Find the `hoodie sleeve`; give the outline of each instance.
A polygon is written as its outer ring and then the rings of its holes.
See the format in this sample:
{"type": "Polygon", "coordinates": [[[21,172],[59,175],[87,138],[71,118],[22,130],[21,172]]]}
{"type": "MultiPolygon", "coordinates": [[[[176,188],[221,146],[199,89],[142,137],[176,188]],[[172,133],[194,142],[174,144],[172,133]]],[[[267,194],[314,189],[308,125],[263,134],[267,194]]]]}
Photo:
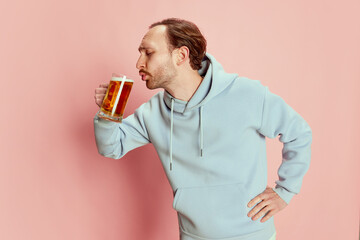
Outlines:
{"type": "Polygon", "coordinates": [[[270,92],[266,86],[263,105],[263,109],[261,126],[259,132],[265,136],[270,138],[274,138],[280,135],[279,141],[283,143],[282,156],[282,162],[278,170],[279,179],[276,183],[275,191],[285,202],[289,203],[291,199],[294,195],[299,193],[302,183],[303,178],[309,167],[311,154],[312,130],[304,119],[288,105],[285,102],[282,98],[270,92]]]}
{"type": "Polygon", "coordinates": [[[135,111],[135,113],[129,116],[120,123],[111,122],[100,118],[96,115],[94,118],[94,130],[96,143],[99,154],[103,156],[115,159],[119,159],[131,150],[144,145],[150,142],[149,138],[144,122],[142,111],[144,104],[135,111]]]}

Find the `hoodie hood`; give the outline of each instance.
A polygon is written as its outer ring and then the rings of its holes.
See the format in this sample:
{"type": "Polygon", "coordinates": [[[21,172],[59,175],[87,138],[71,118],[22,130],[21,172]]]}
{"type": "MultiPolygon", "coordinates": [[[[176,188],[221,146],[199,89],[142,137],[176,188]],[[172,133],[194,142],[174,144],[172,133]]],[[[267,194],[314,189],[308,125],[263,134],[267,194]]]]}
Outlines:
{"type": "Polygon", "coordinates": [[[202,62],[202,68],[198,71],[200,75],[204,77],[200,85],[192,97],[188,102],[174,98],[173,96],[166,91],[164,91],[164,101],[167,107],[171,109],[170,114],[170,147],[169,151],[170,165],[170,170],[172,170],[173,160],[173,146],[174,112],[183,113],[199,109],[199,143],[200,141],[199,152],[201,158],[203,156],[204,146],[203,115],[203,105],[220,93],[230,85],[238,76],[237,74],[232,74],[226,73],[220,63],[218,63],[214,57],[210,54],[206,53],[202,62]]]}
{"type": "Polygon", "coordinates": [[[206,53],[202,62],[202,66],[200,70],[198,70],[199,74],[204,77],[204,78],[199,87],[193,96],[189,101],[184,101],[174,98],[171,94],[164,90],[164,101],[168,108],[172,109],[171,106],[173,100],[173,111],[180,113],[182,113],[196,109],[205,104],[214,97],[220,93],[232,83],[238,76],[237,74],[232,74],[226,73],[220,63],[216,61],[214,57],[208,53],[206,53]]]}

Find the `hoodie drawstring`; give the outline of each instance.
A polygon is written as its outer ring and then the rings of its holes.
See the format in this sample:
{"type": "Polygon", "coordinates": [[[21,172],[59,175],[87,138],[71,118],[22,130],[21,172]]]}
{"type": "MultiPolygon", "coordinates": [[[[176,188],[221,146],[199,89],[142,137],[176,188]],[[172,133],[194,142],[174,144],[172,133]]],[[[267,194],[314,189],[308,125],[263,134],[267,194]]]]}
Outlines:
{"type": "Polygon", "coordinates": [[[203,154],[203,129],[202,118],[203,106],[200,106],[200,155],[202,158],[203,154]]]}
{"type": "MultiPolygon", "coordinates": [[[[174,106],[174,100],[172,97],[171,101],[171,105],[170,128],[170,153],[169,151],[170,159],[170,171],[172,171],[173,156],[172,152],[173,144],[173,126],[174,120],[173,116],[174,106]]],[[[200,155],[202,158],[203,154],[204,143],[203,138],[203,122],[202,124],[203,118],[203,106],[200,106],[200,155]]]]}
{"type": "Polygon", "coordinates": [[[172,171],[172,153],[173,137],[173,112],[174,104],[174,100],[172,97],[171,102],[171,119],[170,134],[170,171],[172,171]]]}

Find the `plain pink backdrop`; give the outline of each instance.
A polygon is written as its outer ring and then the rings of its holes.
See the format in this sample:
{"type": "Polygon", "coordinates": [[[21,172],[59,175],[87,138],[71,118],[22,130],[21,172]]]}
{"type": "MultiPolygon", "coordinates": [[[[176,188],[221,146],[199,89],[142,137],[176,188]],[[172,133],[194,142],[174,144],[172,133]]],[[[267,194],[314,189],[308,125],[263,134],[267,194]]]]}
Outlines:
{"type": "MultiPolygon", "coordinates": [[[[323,240],[358,240],[359,228],[359,169],[360,75],[360,2],[355,0],[337,1],[322,0],[314,1],[249,1],[173,1],[165,0],[143,1],[114,0],[94,1],[15,0],[0,2],[0,77],[1,81],[0,156],[0,240],[62,240],[66,239],[87,240],[165,240],[178,238],[177,214],[172,208],[172,193],[155,151],[151,145],[134,150],[120,160],[104,158],[97,153],[93,131],[93,117],[98,109],[94,102],[94,90],[100,83],[108,82],[112,72],[124,73],[136,80],[126,111],[127,116],[156,92],[147,90],[140,80],[135,65],[138,56],[137,47],[150,24],[167,17],[181,17],[195,22],[208,40],[208,51],[218,59],[227,71],[258,80],[280,96],[307,120],[313,131],[312,160],[310,169],[304,180],[301,192],[275,219],[279,240],[323,240]]],[[[273,186],[276,179],[276,171],[281,161],[281,143],[276,140],[268,140],[269,185],[273,186]]]]}

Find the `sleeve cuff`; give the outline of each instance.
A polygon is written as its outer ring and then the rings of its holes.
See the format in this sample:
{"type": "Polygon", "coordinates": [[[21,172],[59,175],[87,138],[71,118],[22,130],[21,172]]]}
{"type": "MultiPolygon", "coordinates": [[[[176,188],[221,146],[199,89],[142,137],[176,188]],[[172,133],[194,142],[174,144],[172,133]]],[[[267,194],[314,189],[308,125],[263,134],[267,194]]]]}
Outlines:
{"type": "Polygon", "coordinates": [[[93,119],[95,123],[101,122],[99,123],[101,123],[113,125],[117,124],[118,123],[108,120],[104,119],[98,116],[98,113],[101,111],[99,110],[95,115],[93,119]]]}
{"type": "Polygon", "coordinates": [[[119,126],[119,123],[114,122],[109,120],[104,119],[100,117],[96,114],[93,119],[95,131],[95,134],[101,134],[102,136],[101,132],[109,130],[109,131],[113,131],[115,126],[119,126]]]}
{"type": "Polygon", "coordinates": [[[295,193],[290,192],[288,191],[284,188],[278,185],[274,188],[273,189],[288,205],[290,201],[295,194],[295,193]]]}

